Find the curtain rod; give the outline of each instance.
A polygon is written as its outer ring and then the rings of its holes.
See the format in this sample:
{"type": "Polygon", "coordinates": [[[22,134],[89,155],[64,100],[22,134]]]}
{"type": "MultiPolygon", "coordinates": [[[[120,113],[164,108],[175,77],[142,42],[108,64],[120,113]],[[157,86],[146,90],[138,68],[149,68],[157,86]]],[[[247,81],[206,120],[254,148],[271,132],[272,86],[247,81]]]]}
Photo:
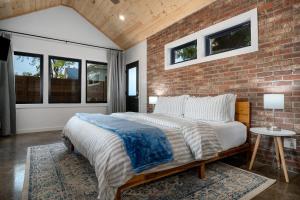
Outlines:
{"type": "Polygon", "coordinates": [[[71,41],[59,39],[50,37],[46,37],[44,36],[31,34],[20,32],[8,30],[2,29],[0,29],[0,31],[5,32],[16,34],[29,36],[32,37],[40,38],[44,39],[57,41],[62,42],[74,44],[85,46],[87,46],[91,47],[104,49],[109,50],[121,51],[123,50],[111,48],[100,46],[94,45],[83,43],[71,41]]]}

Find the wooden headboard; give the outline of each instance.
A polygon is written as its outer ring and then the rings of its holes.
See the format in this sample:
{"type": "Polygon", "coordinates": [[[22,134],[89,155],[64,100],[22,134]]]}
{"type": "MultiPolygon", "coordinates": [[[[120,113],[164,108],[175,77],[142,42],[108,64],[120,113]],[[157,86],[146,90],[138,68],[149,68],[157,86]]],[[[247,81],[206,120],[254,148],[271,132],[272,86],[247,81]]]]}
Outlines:
{"type": "Polygon", "coordinates": [[[235,113],[235,120],[240,122],[246,125],[249,130],[250,127],[250,121],[251,123],[250,114],[250,103],[247,101],[237,100],[236,104],[235,113]]]}

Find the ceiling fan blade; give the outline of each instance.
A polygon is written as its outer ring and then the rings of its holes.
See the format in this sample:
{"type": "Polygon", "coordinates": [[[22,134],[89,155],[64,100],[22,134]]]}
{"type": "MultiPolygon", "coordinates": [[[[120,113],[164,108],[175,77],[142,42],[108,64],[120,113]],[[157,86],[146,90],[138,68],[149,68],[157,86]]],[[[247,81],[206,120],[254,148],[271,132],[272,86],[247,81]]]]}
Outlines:
{"type": "Polygon", "coordinates": [[[112,3],[117,4],[121,1],[119,0],[111,0],[112,3]]]}

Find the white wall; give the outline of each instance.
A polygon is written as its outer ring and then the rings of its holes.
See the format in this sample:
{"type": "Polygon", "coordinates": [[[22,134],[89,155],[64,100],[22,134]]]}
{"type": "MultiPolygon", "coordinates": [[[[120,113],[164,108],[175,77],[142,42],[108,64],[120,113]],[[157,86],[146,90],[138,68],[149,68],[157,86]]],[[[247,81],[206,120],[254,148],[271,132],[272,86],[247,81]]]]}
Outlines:
{"type": "MultiPolygon", "coordinates": [[[[17,105],[17,132],[20,133],[61,129],[70,117],[77,112],[97,112],[106,113],[106,104],[85,104],[85,64],[87,60],[106,62],[106,50],[97,48],[93,48],[59,42],[55,42],[48,40],[43,40],[30,37],[26,37],[19,35],[12,35],[12,45],[14,51],[19,51],[42,54],[44,55],[44,82],[43,98],[44,104],[36,105],[17,105]],[[81,92],[82,100],[82,104],[48,104],[48,55],[58,56],[82,59],[82,88],[81,92]]],[[[115,48],[119,47],[102,33],[95,28],[71,8],[60,6],[5,20],[0,20],[0,28],[21,32],[29,33],[51,37],[73,41],[115,48]]]]}
{"type": "Polygon", "coordinates": [[[125,51],[125,60],[126,64],[129,64],[136,61],[139,61],[139,111],[142,112],[147,112],[147,41],[145,40],[125,51]]]}
{"type": "Polygon", "coordinates": [[[46,106],[41,107],[21,108],[17,108],[17,118],[16,116],[17,124],[17,133],[24,133],[39,132],[57,130],[61,130],[69,119],[77,112],[100,113],[106,113],[106,105],[94,105],[90,106],[86,105],[86,106],[71,105],[67,106],[66,105],[62,105],[57,107],[53,106],[45,107],[46,106]]]}

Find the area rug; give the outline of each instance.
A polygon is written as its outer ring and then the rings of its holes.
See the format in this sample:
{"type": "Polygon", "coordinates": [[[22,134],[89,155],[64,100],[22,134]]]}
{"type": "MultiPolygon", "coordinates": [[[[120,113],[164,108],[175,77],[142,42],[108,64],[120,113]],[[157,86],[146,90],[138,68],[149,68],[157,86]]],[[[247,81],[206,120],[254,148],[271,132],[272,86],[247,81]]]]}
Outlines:
{"type": "MultiPolygon", "coordinates": [[[[207,179],[203,180],[197,178],[197,170],[191,170],[150,183],[135,187],[127,190],[122,193],[122,200],[201,200],[244,199],[250,199],[263,191],[273,184],[276,181],[220,162],[216,162],[207,166],[206,173],[207,179]]],[[[25,176],[22,198],[23,200],[52,199],[62,199],[69,200],[78,199],[82,200],[85,199],[90,200],[97,199],[97,179],[93,168],[85,158],[77,153],[69,153],[63,143],[55,143],[55,144],[36,146],[28,148],[25,176]]]]}

